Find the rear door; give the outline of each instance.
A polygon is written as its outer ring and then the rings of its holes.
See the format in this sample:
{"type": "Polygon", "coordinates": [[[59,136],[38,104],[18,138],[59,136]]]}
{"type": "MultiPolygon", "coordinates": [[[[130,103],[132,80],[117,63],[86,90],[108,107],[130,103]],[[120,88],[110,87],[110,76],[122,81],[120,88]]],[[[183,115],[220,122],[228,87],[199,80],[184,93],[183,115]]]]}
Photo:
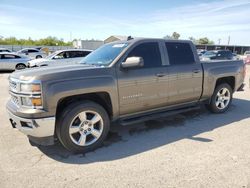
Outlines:
{"type": "Polygon", "coordinates": [[[165,45],[169,61],[168,72],[169,81],[168,92],[168,105],[174,105],[198,101],[200,98],[202,91],[203,77],[203,73],[202,66],[200,62],[196,62],[194,55],[194,50],[189,43],[181,42],[166,42],[165,45]]]}
{"type": "Polygon", "coordinates": [[[160,51],[160,43],[156,42],[144,42],[136,45],[130,49],[122,60],[123,61],[130,57],[142,57],[144,61],[144,66],[142,67],[128,69],[124,70],[117,66],[118,87],[120,108],[120,115],[125,115],[133,113],[138,113],[149,110],[162,107],[166,105],[167,101],[167,86],[168,82],[167,77],[167,68],[163,67],[164,59],[160,51]]]}

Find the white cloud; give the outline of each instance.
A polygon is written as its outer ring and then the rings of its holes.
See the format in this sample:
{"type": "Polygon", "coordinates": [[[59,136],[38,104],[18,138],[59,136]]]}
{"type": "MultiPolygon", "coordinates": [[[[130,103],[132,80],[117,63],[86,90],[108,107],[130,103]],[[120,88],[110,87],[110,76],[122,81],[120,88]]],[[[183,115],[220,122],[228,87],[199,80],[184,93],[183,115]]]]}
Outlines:
{"type": "Polygon", "coordinates": [[[21,7],[2,5],[0,5],[0,9],[11,10],[10,12],[15,12],[16,17],[6,13],[2,18],[2,14],[0,12],[0,23],[5,26],[5,30],[8,31],[15,28],[23,32],[19,35],[22,35],[29,33],[29,36],[43,37],[46,34],[54,34],[60,38],[68,35],[71,30],[75,38],[96,38],[103,39],[108,36],[114,34],[129,35],[147,37],[162,37],[175,31],[179,32],[182,38],[186,39],[191,36],[198,38],[201,37],[208,37],[216,42],[220,37],[223,43],[227,43],[227,39],[230,34],[231,38],[231,42],[235,44],[241,44],[250,45],[250,15],[249,17],[250,4],[250,0],[222,0],[220,1],[214,1],[203,3],[192,4],[168,9],[164,9],[156,11],[138,18],[131,19],[131,15],[127,18],[123,16],[123,18],[105,17],[104,16],[92,13],[86,13],[84,17],[76,14],[74,15],[63,13],[39,10],[34,10],[21,7]],[[33,17],[39,18],[38,23],[34,23],[33,17]],[[35,15],[33,16],[27,17],[27,15],[35,15]],[[29,28],[31,24],[33,28],[29,28]],[[50,19],[44,19],[44,17],[48,18],[50,19]]]}

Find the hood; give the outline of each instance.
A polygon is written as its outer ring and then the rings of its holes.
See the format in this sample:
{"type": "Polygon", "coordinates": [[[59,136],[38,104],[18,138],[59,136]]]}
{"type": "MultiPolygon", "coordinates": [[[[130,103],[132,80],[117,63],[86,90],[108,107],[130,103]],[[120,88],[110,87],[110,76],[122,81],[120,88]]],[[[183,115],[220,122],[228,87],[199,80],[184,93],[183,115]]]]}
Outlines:
{"type": "Polygon", "coordinates": [[[16,71],[9,76],[13,78],[26,81],[37,80],[45,81],[56,80],[64,80],[78,78],[96,75],[101,69],[105,69],[105,68],[97,66],[80,64],[74,64],[74,65],[54,66],[32,68],[30,69],[25,69],[18,71],[16,71]]]}

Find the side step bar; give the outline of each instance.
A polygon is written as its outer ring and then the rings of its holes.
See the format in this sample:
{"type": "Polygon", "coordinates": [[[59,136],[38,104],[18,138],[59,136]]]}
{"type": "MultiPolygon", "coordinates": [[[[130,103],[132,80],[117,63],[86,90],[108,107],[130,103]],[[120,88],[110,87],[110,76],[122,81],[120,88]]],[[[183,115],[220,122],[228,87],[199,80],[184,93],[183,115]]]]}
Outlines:
{"type": "Polygon", "coordinates": [[[120,119],[119,123],[124,126],[130,125],[133,124],[140,123],[146,121],[161,118],[165,118],[174,115],[182,113],[193,110],[197,110],[200,109],[200,105],[196,106],[184,108],[179,109],[175,110],[163,111],[161,112],[148,114],[141,116],[130,118],[126,118],[120,119]]]}

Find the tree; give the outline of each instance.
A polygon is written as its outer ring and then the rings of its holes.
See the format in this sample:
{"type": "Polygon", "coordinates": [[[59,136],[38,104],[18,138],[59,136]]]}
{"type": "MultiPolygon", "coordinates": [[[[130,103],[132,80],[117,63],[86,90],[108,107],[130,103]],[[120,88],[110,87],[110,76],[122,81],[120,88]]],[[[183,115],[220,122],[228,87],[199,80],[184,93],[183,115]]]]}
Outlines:
{"type": "Polygon", "coordinates": [[[205,38],[201,38],[198,40],[198,44],[214,44],[214,42],[209,40],[207,37],[203,37],[205,38]]]}
{"type": "Polygon", "coordinates": [[[163,37],[164,39],[173,40],[178,40],[180,38],[180,34],[176,32],[173,32],[173,34],[171,36],[167,35],[163,37]]]}
{"type": "Polygon", "coordinates": [[[33,40],[29,37],[28,39],[17,39],[14,37],[4,38],[0,38],[0,44],[3,45],[19,45],[36,46],[57,46],[55,45],[64,46],[71,46],[74,44],[71,42],[64,42],[64,40],[62,39],[57,39],[59,38],[49,36],[49,37],[37,40],[33,40]]]}
{"type": "Polygon", "coordinates": [[[172,35],[173,38],[177,40],[180,38],[180,34],[176,32],[175,31],[172,35]]]}
{"type": "Polygon", "coordinates": [[[189,37],[189,41],[190,40],[195,44],[197,44],[197,40],[193,37],[189,37]]]}
{"type": "Polygon", "coordinates": [[[204,44],[202,45],[209,44],[214,44],[214,43],[211,39],[210,41],[207,37],[199,38],[201,39],[196,39],[193,37],[189,37],[189,41],[190,40],[195,44],[204,44]]]}

